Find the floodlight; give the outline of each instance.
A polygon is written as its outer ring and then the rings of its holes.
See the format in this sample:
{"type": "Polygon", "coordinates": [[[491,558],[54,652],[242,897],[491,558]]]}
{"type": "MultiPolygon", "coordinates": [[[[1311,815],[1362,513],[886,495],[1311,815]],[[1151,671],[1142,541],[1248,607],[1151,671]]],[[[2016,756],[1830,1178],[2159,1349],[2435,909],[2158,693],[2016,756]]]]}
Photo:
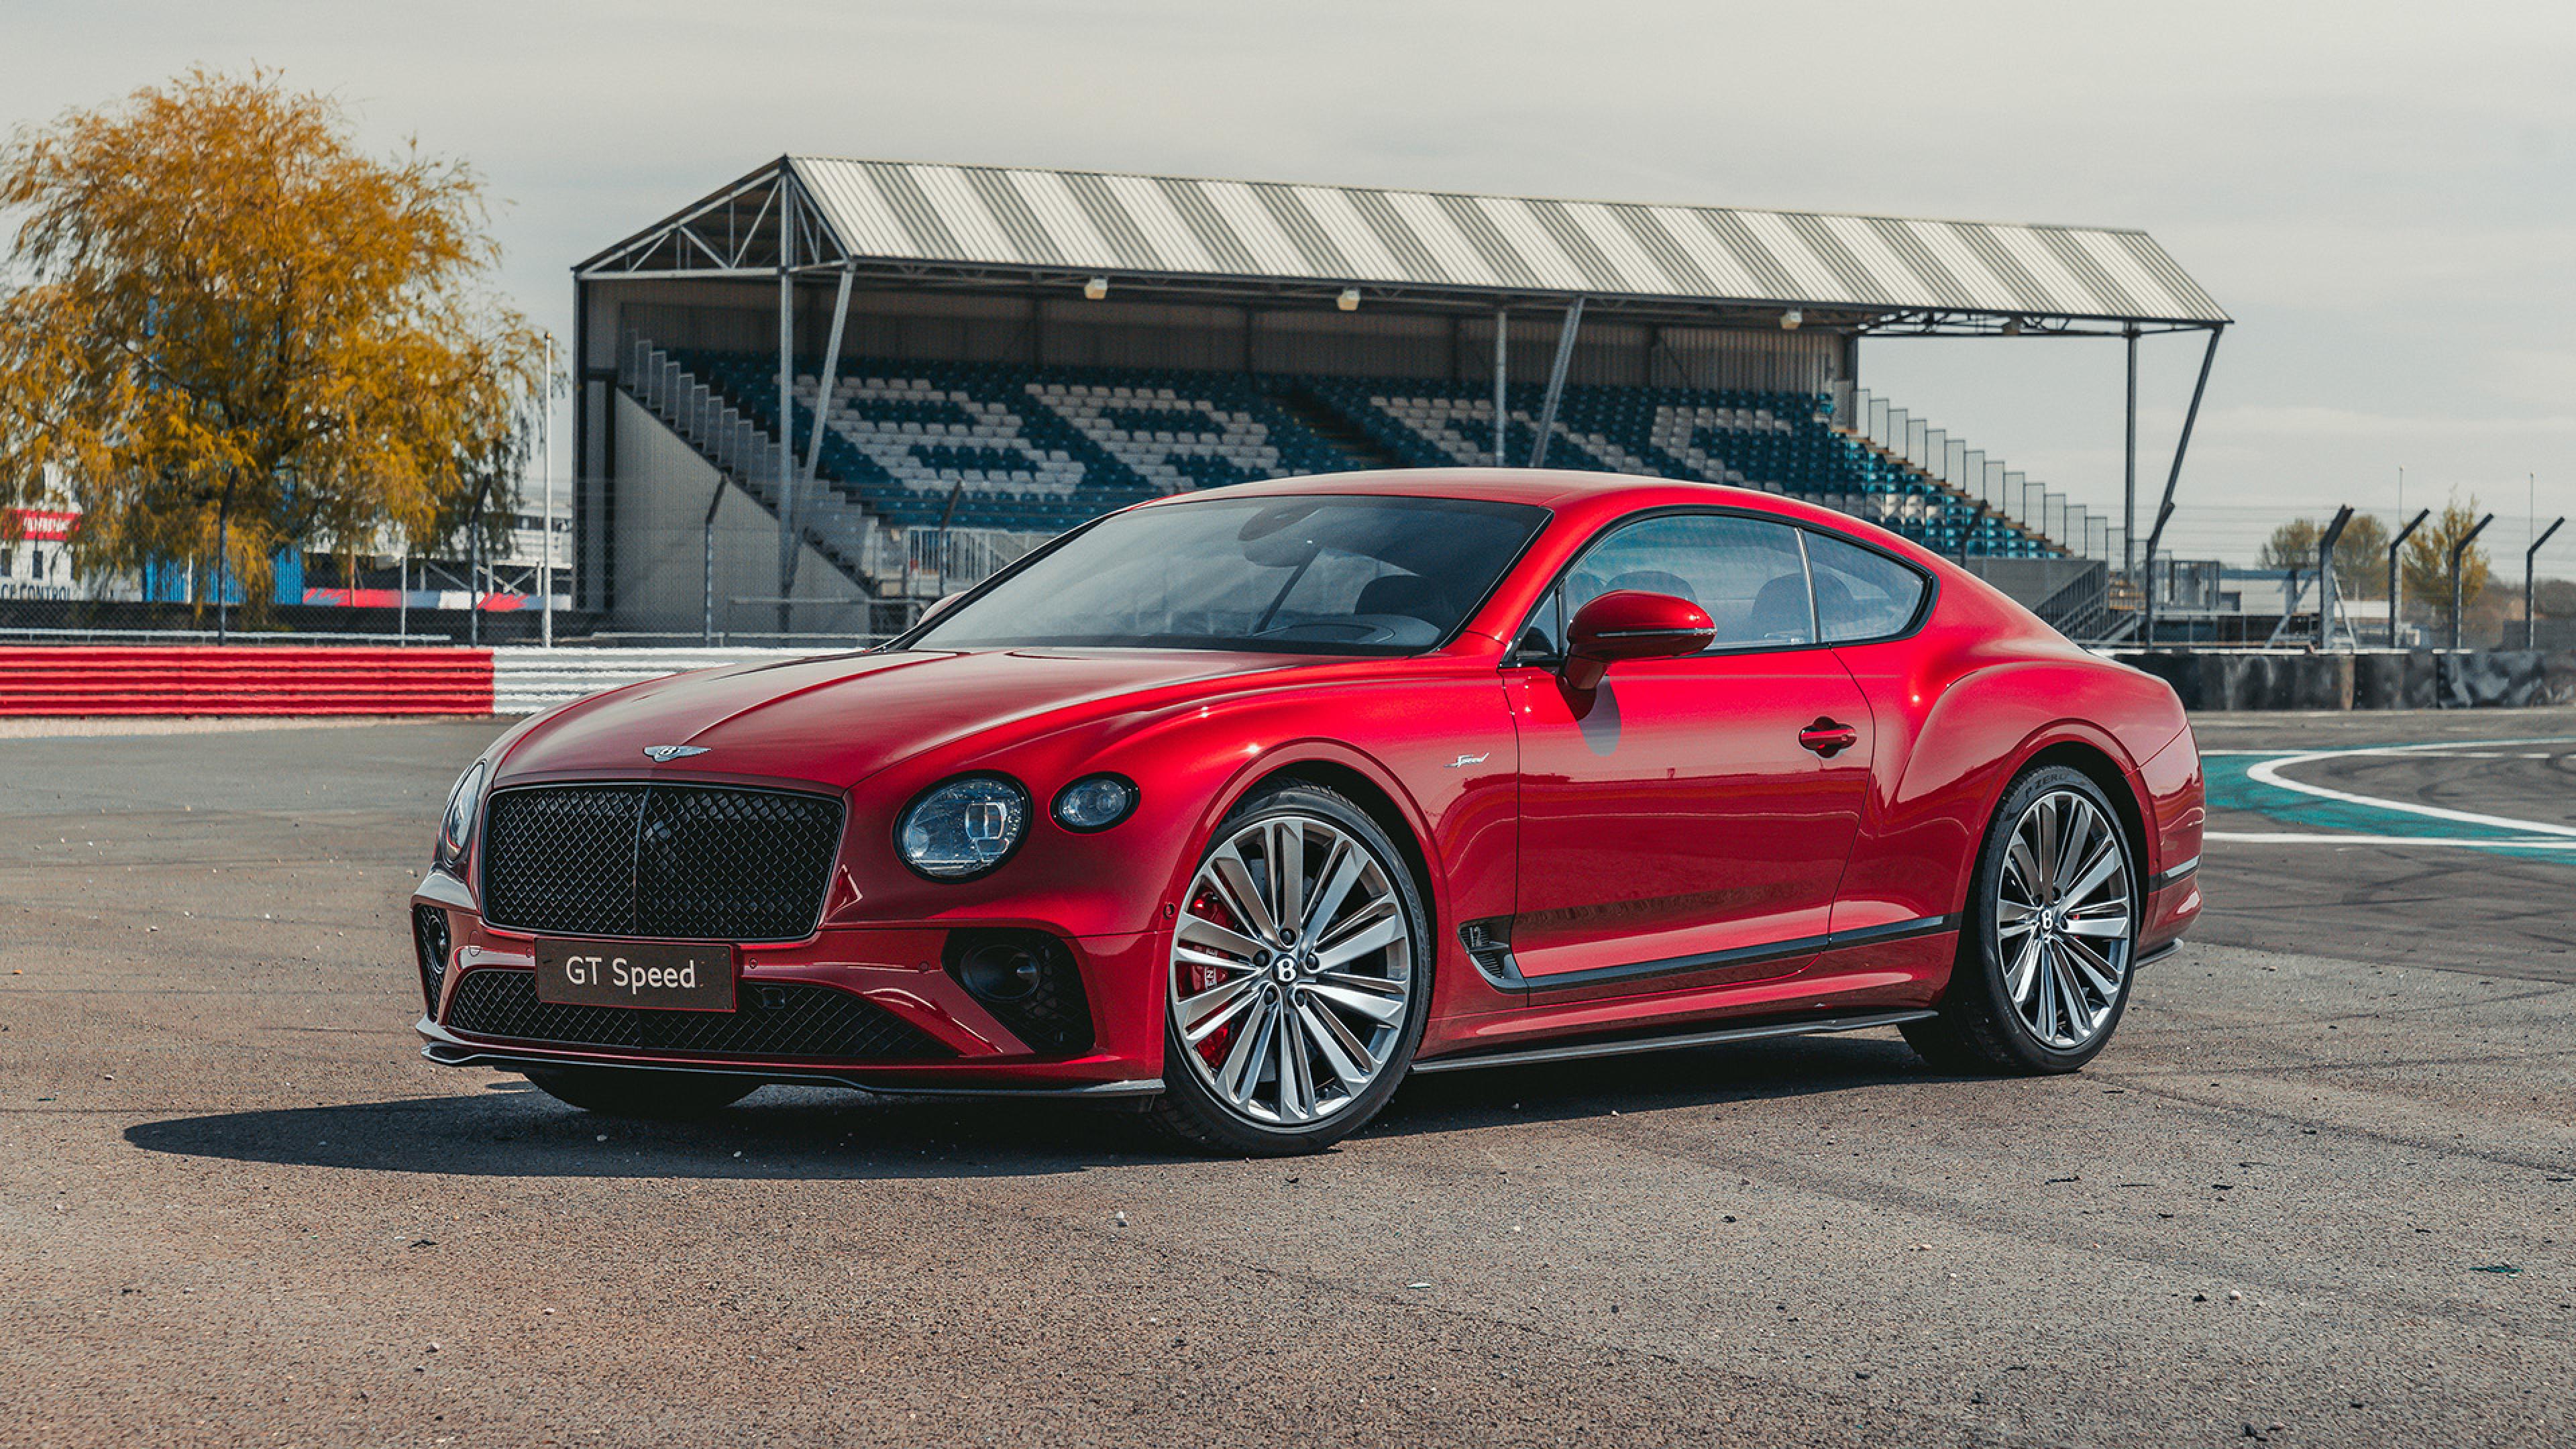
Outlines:
{"type": "Polygon", "coordinates": [[[1356,287],[1347,287],[1340,292],[1337,298],[1337,306],[1339,310],[1346,312],[1356,311],[1360,304],[1361,296],[1360,289],[1356,287]]]}
{"type": "Polygon", "coordinates": [[[1783,330],[1797,330],[1803,323],[1803,312],[1799,309],[1793,308],[1784,312],[1780,319],[1780,325],[1783,330]]]}
{"type": "Polygon", "coordinates": [[[1109,282],[1105,276],[1095,276],[1086,281],[1083,288],[1083,294],[1087,300],[1102,300],[1108,294],[1109,282]]]}

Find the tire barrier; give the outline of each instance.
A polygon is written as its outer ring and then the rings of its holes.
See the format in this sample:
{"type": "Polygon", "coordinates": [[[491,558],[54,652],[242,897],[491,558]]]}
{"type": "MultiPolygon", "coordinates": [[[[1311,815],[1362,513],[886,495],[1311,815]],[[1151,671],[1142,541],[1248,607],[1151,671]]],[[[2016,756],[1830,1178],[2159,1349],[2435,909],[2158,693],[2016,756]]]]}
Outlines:
{"type": "Polygon", "coordinates": [[[481,649],[336,647],[280,645],[137,646],[96,647],[0,646],[0,716],[213,715],[240,716],[331,715],[489,715],[494,709],[493,651],[481,649]]]}
{"type": "Polygon", "coordinates": [[[2520,707],[2576,702],[2576,651],[2379,651],[2323,654],[2306,652],[2239,650],[2114,651],[2111,656],[2166,680],[2189,711],[2230,711],[2520,707]]]}

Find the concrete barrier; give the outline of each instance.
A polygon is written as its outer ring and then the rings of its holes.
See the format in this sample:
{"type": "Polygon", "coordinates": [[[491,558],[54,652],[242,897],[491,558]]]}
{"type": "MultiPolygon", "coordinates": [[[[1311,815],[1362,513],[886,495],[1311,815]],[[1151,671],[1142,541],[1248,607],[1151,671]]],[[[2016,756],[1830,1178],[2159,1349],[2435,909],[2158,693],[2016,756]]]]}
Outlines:
{"type": "Polygon", "coordinates": [[[2576,702],[2576,651],[2381,651],[2323,654],[2304,651],[2234,650],[2115,651],[2112,656],[2168,681],[2189,711],[2229,711],[2519,707],[2576,702]]]}
{"type": "Polygon", "coordinates": [[[248,644],[220,646],[41,646],[0,648],[0,716],[80,716],[511,715],[531,713],[593,693],[686,670],[807,657],[814,651],[745,649],[631,650],[588,648],[390,648],[248,644]]]}
{"type": "Polygon", "coordinates": [[[752,662],[791,660],[829,651],[750,649],[627,650],[608,648],[504,648],[492,650],[493,712],[507,715],[532,713],[594,693],[674,673],[752,662]]]}

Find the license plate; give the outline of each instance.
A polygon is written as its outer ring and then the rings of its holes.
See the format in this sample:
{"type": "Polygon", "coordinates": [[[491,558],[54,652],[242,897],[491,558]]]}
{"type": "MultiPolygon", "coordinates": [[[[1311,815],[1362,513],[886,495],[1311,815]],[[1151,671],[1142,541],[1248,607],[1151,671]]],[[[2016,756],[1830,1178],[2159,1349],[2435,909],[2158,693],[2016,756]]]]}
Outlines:
{"type": "Polygon", "coordinates": [[[666,1010],[731,1011],[735,1006],[736,980],[732,948],[724,944],[590,941],[539,939],[535,949],[537,994],[546,1003],[597,1005],[666,1010]]]}

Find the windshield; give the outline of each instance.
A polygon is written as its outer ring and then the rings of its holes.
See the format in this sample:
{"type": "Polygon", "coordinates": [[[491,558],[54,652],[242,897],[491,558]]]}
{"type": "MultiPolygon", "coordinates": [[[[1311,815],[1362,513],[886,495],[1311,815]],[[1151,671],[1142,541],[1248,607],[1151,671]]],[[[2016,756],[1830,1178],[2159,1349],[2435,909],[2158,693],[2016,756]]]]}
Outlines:
{"type": "Polygon", "coordinates": [[[1132,646],[1362,654],[1415,652],[1442,643],[1480,602],[1548,516],[1541,508],[1518,504],[1424,497],[1272,497],[1198,500],[1116,514],[1064,542],[934,622],[912,647],[945,649],[1022,646],[1132,646]]]}

